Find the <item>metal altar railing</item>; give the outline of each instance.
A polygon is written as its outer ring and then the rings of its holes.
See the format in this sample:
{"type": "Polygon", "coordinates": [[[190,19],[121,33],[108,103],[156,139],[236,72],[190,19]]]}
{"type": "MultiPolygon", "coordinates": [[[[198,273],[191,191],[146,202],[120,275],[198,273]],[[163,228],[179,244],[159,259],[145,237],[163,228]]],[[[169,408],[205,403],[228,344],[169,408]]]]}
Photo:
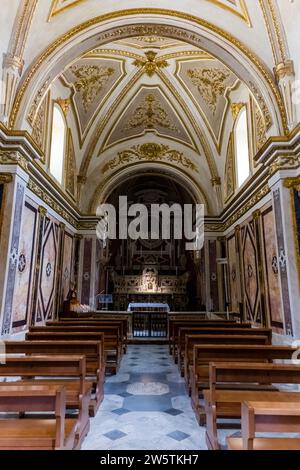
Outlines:
{"type": "Polygon", "coordinates": [[[137,312],[132,312],[132,333],[133,337],[141,337],[146,338],[150,337],[155,338],[166,338],[168,335],[168,313],[164,312],[137,312]]]}

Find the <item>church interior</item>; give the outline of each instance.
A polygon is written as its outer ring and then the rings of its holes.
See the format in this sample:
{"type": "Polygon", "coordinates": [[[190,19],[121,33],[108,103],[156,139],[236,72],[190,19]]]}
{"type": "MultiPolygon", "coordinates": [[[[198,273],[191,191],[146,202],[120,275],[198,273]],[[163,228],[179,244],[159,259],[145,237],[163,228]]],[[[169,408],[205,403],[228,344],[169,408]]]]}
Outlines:
{"type": "MultiPolygon", "coordinates": [[[[0,361],[0,450],[168,450],[177,451],[300,450],[300,222],[300,53],[299,44],[300,6],[298,0],[161,0],[102,2],[96,0],[2,0],[0,20],[0,361]],[[184,215],[168,218],[169,237],[161,232],[161,217],[157,217],[158,236],[101,238],[99,231],[99,206],[117,207],[124,196],[131,207],[203,207],[203,243],[194,250],[187,250],[187,235],[177,237],[173,228],[184,215]]],[[[125,224],[120,217],[116,222],[117,230],[133,221],[132,212],[125,224]]]]}

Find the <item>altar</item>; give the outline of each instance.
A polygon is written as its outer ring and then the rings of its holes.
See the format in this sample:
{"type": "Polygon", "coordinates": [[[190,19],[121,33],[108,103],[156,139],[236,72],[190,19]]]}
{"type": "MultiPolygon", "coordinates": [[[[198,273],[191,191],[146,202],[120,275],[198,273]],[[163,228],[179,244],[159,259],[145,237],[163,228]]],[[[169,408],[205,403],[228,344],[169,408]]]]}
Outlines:
{"type": "Polygon", "coordinates": [[[170,308],[168,304],[166,303],[140,303],[133,302],[129,304],[127,311],[130,312],[146,311],[149,312],[169,312],[170,308]]]}
{"type": "Polygon", "coordinates": [[[176,276],[172,275],[159,274],[156,266],[146,266],[140,275],[120,275],[115,272],[111,273],[111,280],[113,284],[114,304],[115,310],[126,310],[132,306],[136,304],[136,308],[155,310],[166,311],[170,310],[183,311],[186,309],[187,299],[186,289],[188,278],[188,273],[176,276]]]}

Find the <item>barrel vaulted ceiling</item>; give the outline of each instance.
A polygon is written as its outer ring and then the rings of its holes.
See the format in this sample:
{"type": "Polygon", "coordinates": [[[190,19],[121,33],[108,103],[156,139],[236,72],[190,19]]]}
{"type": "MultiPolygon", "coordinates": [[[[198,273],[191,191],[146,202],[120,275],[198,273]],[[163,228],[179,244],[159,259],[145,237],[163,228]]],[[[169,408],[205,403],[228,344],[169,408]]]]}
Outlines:
{"type": "Polygon", "coordinates": [[[128,11],[128,1],[120,0],[117,6],[97,0],[27,0],[23,3],[27,9],[15,24],[20,34],[13,36],[2,52],[12,54],[17,51],[20,58],[20,80],[16,87],[16,99],[11,104],[11,113],[8,121],[12,128],[26,129],[43,151],[45,167],[50,143],[49,131],[45,132],[46,120],[51,121],[52,102],[60,103],[69,129],[68,152],[72,154],[72,166],[80,183],[79,204],[82,212],[88,212],[109,179],[114,180],[119,173],[147,168],[164,172],[171,168],[198,189],[209,213],[215,215],[222,210],[226,198],[222,186],[229,171],[231,134],[240,106],[247,105],[252,125],[250,151],[253,156],[269,136],[283,133],[288,124],[284,101],[272,70],[289,58],[287,42],[279,39],[280,25],[273,30],[268,23],[268,0],[192,0],[185,2],[174,0],[170,11],[170,0],[134,2],[128,11]]]}

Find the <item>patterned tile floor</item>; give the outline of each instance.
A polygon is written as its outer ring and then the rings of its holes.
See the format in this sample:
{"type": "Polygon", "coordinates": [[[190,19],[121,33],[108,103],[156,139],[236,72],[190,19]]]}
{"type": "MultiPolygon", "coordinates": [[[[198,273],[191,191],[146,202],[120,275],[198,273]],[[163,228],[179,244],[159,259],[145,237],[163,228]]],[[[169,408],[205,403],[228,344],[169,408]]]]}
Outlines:
{"type": "Polygon", "coordinates": [[[190,404],[190,400],[185,391],[185,386],[176,366],[169,355],[167,346],[149,345],[131,345],[128,349],[128,353],[124,356],[120,370],[116,376],[108,377],[105,386],[105,397],[102,405],[96,417],[91,420],[91,429],[82,447],[83,450],[206,450],[205,439],[205,429],[198,426],[190,404]]]}

